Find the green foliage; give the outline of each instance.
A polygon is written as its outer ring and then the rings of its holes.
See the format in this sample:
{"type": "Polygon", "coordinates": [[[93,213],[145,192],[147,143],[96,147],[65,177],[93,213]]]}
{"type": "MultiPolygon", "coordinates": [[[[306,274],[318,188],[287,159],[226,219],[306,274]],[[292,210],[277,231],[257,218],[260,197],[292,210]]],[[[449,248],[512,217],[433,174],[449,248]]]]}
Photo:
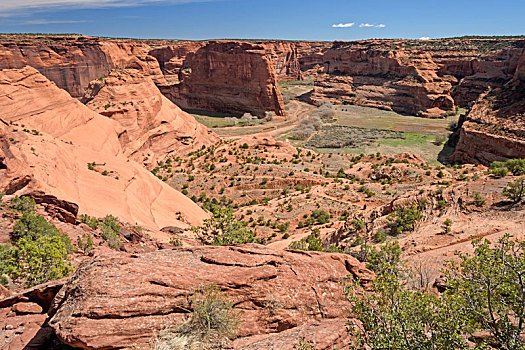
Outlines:
{"type": "Polygon", "coordinates": [[[87,254],[93,250],[93,242],[92,238],[89,234],[85,233],[83,235],[78,237],[77,241],[77,245],[80,250],[85,254],[87,254]]]}
{"type": "Polygon", "coordinates": [[[218,245],[225,245],[242,244],[255,242],[255,234],[247,229],[246,228],[246,224],[237,220],[231,208],[227,207],[222,207],[215,205],[211,205],[212,217],[205,220],[202,226],[198,227],[191,227],[198,239],[205,244],[218,245]]]}
{"type": "Polygon", "coordinates": [[[392,235],[396,236],[404,232],[413,231],[417,222],[422,219],[422,214],[420,209],[417,205],[413,205],[410,207],[400,208],[395,211],[390,215],[389,220],[388,226],[392,235]]]}
{"type": "Polygon", "coordinates": [[[450,262],[446,274],[449,287],[447,292],[459,307],[460,314],[471,329],[488,330],[496,344],[498,349],[519,350],[525,349],[525,344],[523,340],[525,323],[525,241],[513,240],[507,234],[494,246],[487,240],[478,239],[473,241],[474,255],[457,252],[458,262],[450,262]]]}
{"type": "Polygon", "coordinates": [[[36,204],[33,198],[32,198],[25,196],[20,197],[16,196],[11,200],[10,204],[10,208],[16,211],[21,212],[33,212],[35,209],[36,204]]]}
{"type": "Polygon", "coordinates": [[[12,237],[13,245],[0,245],[0,282],[6,283],[6,276],[28,287],[67,276],[72,270],[69,261],[68,254],[72,249],[71,243],[68,237],[57,229],[54,225],[50,224],[42,217],[36,214],[28,213],[24,213],[22,217],[15,223],[12,237]]]}
{"type": "Polygon", "coordinates": [[[442,225],[443,233],[444,234],[449,234],[453,231],[451,231],[452,222],[453,221],[448,218],[445,220],[444,221],[442,225]]]}
{"type": "Polygon", "coordinates": [[[351,222],[351,223],[353,227],[356,231],[360,231],[364,230],[365,226],[366,226],[364,222],[362,220],[354,218],[351,222]]]}
{"type": "Polygon", "coordinates": [[[305,338],[300,338],[298,344],[293,347],[294,350],[314,350],[318,349],[314,346],[314,343],[310,340],[306,341],[305,338]]]}
{"type": "Polygon", "coordinates": [[[480,192],[475,191],[473,194],[474,204],[478,207],[483,207],[486,203],[486,201],[480,193],[480,192]]]}
{"type": "Polygon", "coordinates": [[[121,248],[120,231],[120,226],[118,222],[118,218],[111,215],[107,215],[101,223],[101,228],[102,232],[101,235],[103,239],[107,241],[109,246],[113,249],[117,249],[117,250],[121,248]]]}
{"type": "Polygon", "coordinates": [[[373,282],[371,290],[363,290],[358,281],[353,281],[345,286],[345,292],[350,303],[352,314],[360,322],[355,322],[349,326],[348,330],[352,336],[352,342],[349,349],[415,349],[442,350],[466,348],[460,333],[460,321],[455,318],[450,306],[434,292],[423,290],[412,290],[406,287],[406,277],[410,274],[401,260],[401,249],[397,241],[381,246],[379,250],[373,247],[363,246],[361,254],[367,262],[367,267],[375,272],[377,276],[373,282]]]}
{"type": "Polygon", "coordinates": [[[502,194],[506,197],[510,199],[513,203],[517,204],[521,202],[525,193],[525,179],[524,177],[520,177],[514,181],[508,183],[507,185],[503,190],[502,194]]]}
{"type": "Polygon", "coordinates": [[[79,217],[79,221],[87,225],[92,229],[95,230],[97,229],[100,222],[99,220],[90,216],[86,214],[81,214],[79,217]]]}
{"type": "Polygon", "coordinates": [[[314,219],[317,224],[325,224],[329,222],[330,220],[330,215],[324,211],[322,210],[313,210],[310,216],[314,219]]]}
{"type": "Polygon", "coordinates": [[[521,175],[525,175],[525,159],[511,159],[504,162],[499,162],[497,161],[492,163],[490,167],[492,174],[496,176],[496,177],[500,177],[504,176],[508,173],[500,169],[505,169],[511,172],[515,176],[521,175]]]}
{"type": "Polygon", "coordinates": [[[461,334],[461,325],[456,318],[455,314],[448,304],[434,292],[422,290],[411,290],[404,287],[397,278],[390,275],[378,275],[374,281],[371,292],[362,290],[356,281],[346,286],[345,291],[351,306],[351,311],[355,319],[359,321],[349,325],[348,330],[352,337],[350,349],[360,350],[364,349],[381,350],[385,349],[432,350],[467,349],[461,334]]]}
{"type": "Polygon", "coordinates": [[[324,251],[322,241],[320,237],[320,233],[319,229],[314,229],[310,235],[306,238],[304,238],[298,241],[294,241],[289,245],[288,249],[304,250],[311,251],[324,251]]]}

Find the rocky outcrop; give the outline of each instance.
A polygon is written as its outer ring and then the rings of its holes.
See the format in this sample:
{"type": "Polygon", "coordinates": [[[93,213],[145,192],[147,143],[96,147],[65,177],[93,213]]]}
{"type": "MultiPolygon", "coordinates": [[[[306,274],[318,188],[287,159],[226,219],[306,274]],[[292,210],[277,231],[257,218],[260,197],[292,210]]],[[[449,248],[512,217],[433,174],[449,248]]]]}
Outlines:
{"type": "Polygon", "coordinates": [[[218,141],[218,137],[190,115],[184,112],[161,94],[152,79],[135,70],[118,70],[110,73],[107,77],[93,81],[89,86],[82,101],[92,110],[117,122],[120,127],[119,140],[125,155],[130,158],[149,167],[156,166],[159,161],[164,161],[169,156],[181,156],[202,147],[211,145],[218,141]]]}
{"type": "Polygon", "coordinates": [[[307,334],[324,329],[325,338],[316,337],[323,349],[344,338],[345,334],[344,320],[350,316],[341,283],[347,276],[361,278],[364,283],[369,282],[373,274],[354,258],[348,255],[340,254],[294,251],[276,251],[257,245],[233,247],[199,247],[171,250],[163,250],[136,256],[113,252],[98,256],[80,266],[71,279],[54,300],[55,313],[49,323],[61,341],[68,345],[86,349],[145,348],[164,328],[182,323],[188,316],[187,311],[193,307],[189,302],[194,291],[204,285],[214,285],[221,289],[234,304],[240,315],[241,322],[238,327],[238,338],[233,345],[237,349],[265,348],[253,344],[271,344],[273,338],[276,344],[291,342],[281,349],[291,349],[298,341],[294,334],[307,334]]]}
{"type": "Polygon", "coordinates": [[[58,280],[40,285],[0,300],[0,347],[2,350],[35,349],[47,349],[52,348],[53,340],[55,338],[54,331],[46,325],[53,299],[67,280],[58,280]]]}
{"type": "Polygon", "coordinates": [[[76,98],[82,97],[86,88],[91,81],[106,76],[113,68],[132,68],[139,69],[160,83],[166,83],[156,59],[147,54],[149,46],[135,42],[113,41],[96,38],[78,36],[46,36],[7,40],[0,43],[0,69],[22,68],[27,65],[34,67],[43,75],[76,98]]]}
{"type": "Polygon", "coordinates": [[[525,158],[525,122],[524,118],[525,108],[525,48],[519,60],[513,76],[513,80],[501,87],[490,91],[480,97],[468,114],[460,119],[459,132],[459,139],[451,160],[458,162],[477,162],[487,165],[494,161],[502,161],[513,158],[525,158]]]}
{"type": "Polygon", "coordinates": [[[161,86],[161,90],[169,99],[182,108],[222,112],[236,114],[250,113],[259,116],[264,116],[266,111],[272,111],[281,116],[285,115],[284,106],[281,94],[278,88],[276,78],[271,59],[264,46],[244,42],[224,41],[212,41],[207,45],[188,55],[179,74],[180,84],[161,86]]]}
{"type": "Polygon", "coordinates": [[[183,65],[185,59],[188,54],[196,51],[207,44],[203,41],[184,41],[173,44],[153,48],[148,54],[156,58],[163,73],[166,79],[170,83],[177,83],[179,78],[179,73],[183,65]]]}
{"type": "Polygon", "coordinates": [[[185,227],[201,223],[208,215],[188,198],[159,180],[141,165],[127,158],[123,153],[118,137],[121,130],[118,122],[97,114],[62,90],[31,67],[0,71],[0,107],[3,121],[0,125],[0,190],[11,195],[29,194],[38,191],[64,201],[76,204],[79,212],[98,217],[113,214],[123,221],[157,229],[167,226],[185,227]]]}
{"type": "Polygon", "coordinates": [[[389,109],[408,114],[435,117],[453,109],[455,105],[467,106],[489,87],[500,87],[512,78],[523,44],[523,40],[503,39],[481,39],[477,40],[463,39],[445,39],[428,41],[380,40],[349,42],[337,42],[323,54],[323,67],[317,73],[312,100],[316,101],[326,99],[339,103],[357,104],[389,109]]]}

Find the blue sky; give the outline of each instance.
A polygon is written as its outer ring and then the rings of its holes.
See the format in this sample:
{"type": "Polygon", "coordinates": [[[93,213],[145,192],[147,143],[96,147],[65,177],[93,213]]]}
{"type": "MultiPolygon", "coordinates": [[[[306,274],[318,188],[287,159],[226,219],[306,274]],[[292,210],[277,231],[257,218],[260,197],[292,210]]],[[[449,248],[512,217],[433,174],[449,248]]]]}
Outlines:
{"type": "Polygon", "coordinates": [[[373,38],[416,38],[427,37],[434,38],[467,35],[525,35],[525,0],[357,0],[144,0],[0,0],[0,32],[78,33],[97,36],[188,39],[236,38],[286,39],[301,40],[351,40],[373,38]]]}

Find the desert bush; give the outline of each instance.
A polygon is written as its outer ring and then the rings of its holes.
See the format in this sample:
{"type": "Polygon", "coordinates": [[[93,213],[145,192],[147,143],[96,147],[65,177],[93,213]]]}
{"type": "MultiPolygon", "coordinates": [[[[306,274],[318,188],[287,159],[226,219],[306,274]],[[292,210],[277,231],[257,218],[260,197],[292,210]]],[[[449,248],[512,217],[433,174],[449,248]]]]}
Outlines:
{"type": "Polygon", "coordinates": [[[317,117],[321,119],[330,119],[334,117],[335,116],[335,112],[331,103],[330,102],[326,102],[316,109],[311,112],[311,117],[317,117]]]}
{"type": "Polygon", "coordinates": [[[255,234],[246,228],[246,224],[236,219],[232,209],[228,207],[222,207],[215,205],[211,205],[212,217],[205,220],[202,226],[196,227],[192,227],[192,229],[198,239],[205,244],[216,245],[225,245],[242,244],[255,242],[255,234]]]}
{"type": "Polygon", "coordinates": [[[499,169],[506,169],[511,172],[514,176],[523,175],[525,175],[525,159],[510,159],[504,162],[502,162],[496,161],[491,164],[490,168],[492,173],[494,174],[494,171],[498,172],[502,172],[503,171],[499,169]]]}
{"type": "Polygon", "coordinates": [[[416,205],[412,205],[411,207],[400,208],[390,214],[388,226],[392,235],[398,235],[404,232],[413,231],[418,221],[422,219],[422,214],[420,209],[416,205]]]}
{"type": "Polygon", "coordinates": [[[291,133],[291,137],[295,139],[305,139],[309,137],[316,131],[320,130],[323,124],[322,120],[318,117],[312,117],[303,119],[300,121],[298,126],[293,129],[291,133]]]}
{"type": "Polygon", "coordinates": [[[456,253],[459,260],[450,262],[445,272],[445,277],[448,283],[447,295],[457,304],[459,313],[468,325],[463,331],[474,330],[482,330],[490,332],[492,340],[490,340],[497,349],[520,350],[525,349],[525,292],[525,241],[514,240],[510,235],[506,235],[495,244],[487,240],[477,239],[472,242],[474,249],[474,254],[456,253]]]}
{"type": "Polygon", "coordinates": [[[77,245],[80,250],[85,254],[87,254],[93,250],[93,242],[92,238],[89,234],[85,233],[83,235],[78,237],[77,240],[77,245]]]}
{"type": "Polygon", "coordinates": [[[506,197],[510,199],[514,204],[517,204],[521,202],[525,194],[525,177],[521,177],[513,181],[509,182],[503,190],[502,194],[506,197]]]}
{"type": "Polygon", "coordinates": [[[17,196],[10,200],[10,208],[16,211],[21,212],[33,212],[35,209],[36,204],[34,199],[30,197],[24,196],[18,197],[20,196],[17,196]]]}
{"type": "Polygon", "coordinates": [[[474,204],[479,207],[483,207],[485,205],[486,201],[480,193],[481,192],[475,191],[473,194],[474,204]]]}
{"type": "Polygon", "coordinates": [[[306,238],[304,238],[298,241],[294,241],[289,245],[288,249],[302,250],[309,251],[324,251],[322,241],[320,237],[320,233],[318,229],[314,229],[310,235],[306,238]]]}
{"type": "Polygon", "coordinates": [[[474,249],[473,254],[456,252],[457,258],[447,263],[442,273],[448,287],[442,295],[429,288],[428,270],[422,283],[407,283],[413,276],[413,270],[400,259],[401,252],[398,244],[385,245],[379,250],[362,246],[367,267],[376,272],[376,279],[364,290],[357,279],[346,284],[345,291],[351,306],[351,313],[357,322],[352,321],[347,329],[352,335],[350,349],[426,349],[430,350],[469,349],[466,339],[475,342],[476,349],[492,349],[521,350],[525,349],[525,249],[525,242],[506,235],[495,244],[487,240],[477,239],[472,242],[474,249]],[[470,337],[481,332],[488,333],[488,337],[470,337]]]}
{"type": "Polygon", "coordinates": [[[22,217],[16,222],[13,228],[12,245],[0,245],[0,279],[5,283],[7,277],[27,287],[33,286],[42,283],[67,276],[72,270],[69,262],[68,253],[72,251],[71,243],[67,235],[63,234],[53,225],[49,223],[41,216],[31,213],[24,213],[22,217]]]}
{"type": "Polygon", "coordinates": [[[120,226],[118,222],[118,218],[111,215],[107,215],[103,220],[100,225],[101,231],[101,237],[108,242],[108,245],[113,249],[120,249],[122,245],[120,238],[120,226]]]}
{"type": "Polygon", "coordinates": [[[100,222],[99,220],[90,216],[86,214],[81,214],[79,217],[79,221],[87,225],[92,229],[95,230],[97,229],[100,222]]]}
{"type": "Polygon", "coordinates": [[[191,302],[191,315],[187,321],[177,327],[169,328],[162,332],[155,346],[155,350],[212,349],[222,349],[227,339],[235,336],[237,327],[239,323],[239,315],[235,312],[233,304],[216,286],[204,286],[194,292],[191,302]]]}

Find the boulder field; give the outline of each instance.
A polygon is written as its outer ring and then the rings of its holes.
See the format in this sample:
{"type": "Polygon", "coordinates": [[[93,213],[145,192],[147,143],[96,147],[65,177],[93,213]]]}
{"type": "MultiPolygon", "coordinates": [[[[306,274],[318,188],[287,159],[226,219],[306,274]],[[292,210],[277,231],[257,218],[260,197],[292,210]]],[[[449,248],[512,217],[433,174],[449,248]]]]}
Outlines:
{"type": "MultiPolygon", "coordinates": [[[[79,213],[100,217],[111,214],[119,217],[122,221],[157,229],[167,226],[177,226],[184,227],[201,223],[208,215],[188,198],[156,178],[140,164],[128,158],[118,139],[125,129],[119,122],[94,112],[51,82],[33,68],[0,70],[0,108],[2,112],[0,127],[0,189],[8,195],[28,194],[38,191],[78,205],[79,213]]],[[[167,110],[174,109],[170,127],[175,130],[178,109],[167,106],[167,110]]],[[[145,135],[150,131],[143,128],[145,135]]]]}

